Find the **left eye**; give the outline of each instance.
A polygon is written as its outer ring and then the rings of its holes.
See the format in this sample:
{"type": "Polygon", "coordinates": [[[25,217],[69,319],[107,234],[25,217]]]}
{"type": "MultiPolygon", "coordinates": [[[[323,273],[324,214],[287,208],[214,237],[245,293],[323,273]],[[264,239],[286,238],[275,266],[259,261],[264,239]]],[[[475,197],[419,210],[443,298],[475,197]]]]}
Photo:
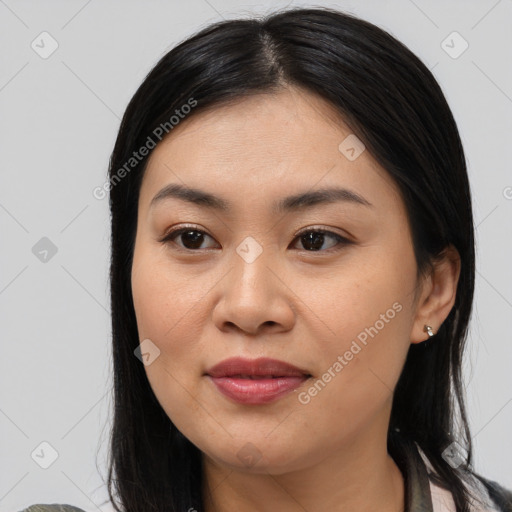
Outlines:
{"type": "Polygon", "coordinates": [[[305,248],[306,252],[307,251],[319,252],[314,249],[318,249],[323,246],[325,238],[331,238],[336,242],[327,250],[329,250],[333,247],[346,245],[350,243],[350,241],[344,237],[335,233],[329,231],[323,230],[309,230],[303,232],[296,237],[306,246],[310,246],[312,248],[305,248]]]}
{"type": "MultiPolygon", "coordinates": [[[[179,228],[168,233],[160,242],[165,243],[171,242],[177,245],[181,249],[192,251],[196,249],[201,249],[201,245],[204,241],[205,236],[211,238],[210,236],[203,231],[189,227],[179,228]],[[180,237],[183,245],[178,244],[173,240],[180,237]]],[[[310,252],[321,252],[317,250],[321,249],[324,244],[326,238],[330,238],[335,241],[327,250],[338,245],[342,246],[351,243],[348,239],[330,231],[313,229],[300,233],[295,239],[300,240],[305,250],[310,252]]],[[[324,249],[322,252],[326,252],[324,249]]]]}

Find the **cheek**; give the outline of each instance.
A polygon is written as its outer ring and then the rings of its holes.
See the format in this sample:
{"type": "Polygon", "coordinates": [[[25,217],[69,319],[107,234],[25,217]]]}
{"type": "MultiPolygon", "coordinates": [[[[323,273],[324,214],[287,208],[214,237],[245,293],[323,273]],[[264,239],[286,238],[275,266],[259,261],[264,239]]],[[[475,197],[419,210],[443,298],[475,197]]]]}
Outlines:
{"type": "Polygon", "coordinates": [[[196,280],[184,280],[183,274],[174,270],[154,256],[141,254],[134,258],[134,270],[132,274],[132,291],[140,341],[148,339],[157,347],[152,349],[157,355],[150,364],[144,366],[149,383],[158,401],[168,416],[178,429],[187,432],[193,429],[192,419],[197,419],[199,404],[194,398],[195,392],[192,381],[200,376],[201,368],[195,363],[201,359],[201,347],[194,340],[201,340],[202,320],[197,317],[201,309],[196,306],[207,288],[194,284],[196,280]]]}
{"type": "Polygon", "coordinates": [[[335,340],[353,340],[360,334],[360,339],[364,344],[365,336],[371,338],[368,330],[377,335],[376,329],[380,338],[393,339],[403,333],[409,324],[407,320],[411,314],[410,307],[413,296],[411,292],[415,286],[415,262],[407,247],[399,248],[392,254],[388,247],[374,245],[354,255],[353,259],[347,260],[324,281],[321,294],[311,293],[317,286],[314,277],[302,287],[302,293],[312,305],[311,309],[318,311],[334,342],[329,344],[333,348],[340,349],[335,340]]]}
{"type": "Polygon", "coordinates": [[[298,406],[302,411],[302,416],[310,429],[314,428],[322,430],[322,439],[328,443],[324,447],[328,453],[330,444],[346,440],[370,424],[386,407],[390,407],[393,393],[406,357],[409,344],[407,343],[408,329],[407,308],[396,302],[391,303],[392,295],[388,301],[384,300],[381,308],[377,307],[374,312],[359,314],[358,319],[349,318],[338,322],[340,335],[330,343],[317,346],[323,362],[321,371],[312,380],[310,385],[297,395],[298,406]]]}
{"type": "MultiPolygon", "coordinates": [[[[197,357],[200,353],[200,347],[193,341],[201,339],[202,321],[197,315],[202,311],[198,306],[207,288],[197,280],[184,277],[184,273],[171,266],[163,251],[140,247],[135,249],[132,273],[132,293],[140,342],[147,339],[157,347],[154,352],[159,354],[151,364],[144,367],[155,393],[163,389],[172,395],[188,369],[190,379],[190,361],[197,361],[197,357]]],[[[201,368],[197,367],[198,375],[201,368]]]]}
{"type": "Polygon", "coordinates": [[[173,332],[180,330],[183,323],[189,324],[188,320],[194,313],[194,307],[205,293],[205,287],[203,281],[186,274],[178,265],[172,263],[165,251],[166,247],[154,247],[148,242],[142,242],[135,250],[131,277],[133,298],[139,332],[141,336],[152,338],[161,343],[173,337],[173,332]]]}
{"type": "Polygon", "coordinates": [[[319,316],[325,326],[323,334],[315,341],[317,357],[321,362],[318,382],[314,387],[306,391],[302,403],[306,403],[318,414],[329,404],[328,408],[333,414],[332,425],[336,425],[335,417],[345,417],[350,414],[355,421],[375,412],[392,394],[404,363],[410,343],[410,331],[412,324],[412,290],[414,290],[416,269],[413,256],[406,248],[397,249],[395,254],[386,253],[375,246],[375,250],[368,249],[365,260],[359,259],[350,272],[348,265],[337,274],[333,273],[322,294],[314,299],[311,291],[309,296],[314,302],[310,309],[320,312],[319,316]]]}

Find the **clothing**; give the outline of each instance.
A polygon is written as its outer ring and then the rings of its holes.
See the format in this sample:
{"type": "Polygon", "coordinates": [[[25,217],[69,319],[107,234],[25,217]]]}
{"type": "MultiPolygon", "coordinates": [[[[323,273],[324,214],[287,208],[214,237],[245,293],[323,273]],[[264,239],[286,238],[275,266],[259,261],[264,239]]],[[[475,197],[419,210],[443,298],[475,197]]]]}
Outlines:
{"type": "MultiPolygon", "coordinates": [[[[405,512],[455,512],[455,506],[451,492],[437,485],[432,481],[432,475],[435,473],[431,464],[415,443],[404,441],[394,448],[393,458],[404,476],[405,496],[405,512]]],[[[512,492],[502,487],[495,482],[484,479],[480,482],[476,477],[472,486],[482,499],[484,506],[474,504],[471,512],[512,512],[512,492]]],[[[53,505],[35,504],[20,512],[86,512],[81,509],[68,505],[53,505]]]]}
{"type": "MultiPolygon", "coordinates": [[[[455,504],[451,492],[437,485],[434,481],[435,472],[430,462],[416,443],[402,439],[394,448],[393,458],[404,476],[405,496],[405,512],[456,512],[455,504]]],[[[495,482],[484,479],[479,480],[475,477],[469,486],[484,504],[471,503],[471,512],[512,512],[512,492],[504,488],[495,482]]]]}
{"type": "Polygon", "coordinates": [[[86,512],[79,508],[70,505],[54,504],[34,504],[20,512],[86,512]]]}

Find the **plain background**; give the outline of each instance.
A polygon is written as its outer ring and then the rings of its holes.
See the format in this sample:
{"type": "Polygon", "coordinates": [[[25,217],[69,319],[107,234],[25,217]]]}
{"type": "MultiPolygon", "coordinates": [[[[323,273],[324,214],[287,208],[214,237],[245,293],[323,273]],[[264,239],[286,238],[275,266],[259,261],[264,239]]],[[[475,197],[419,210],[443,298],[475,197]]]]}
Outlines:
{"type": "Polygon", "coordinates": [[[289,5],[328,6],[355,14],[389,31],[422,59],[440,83],[455,116],[465,148],[473,193],[478,257],[476,296],[466,367],[468,402],[478,472],[511,488],[512,484],[512,229],[512,177],[510,159],[512,135],[512,0],[448,1],[407,0],[351,2],[238,2],[227,0],[153,1],[28,1],[0,0],[0,108],[1,170],[0,209],[2,248],[0,255],[0,291],[2,355],[0,359],[0,512],[19,510],[33,503],[70,503],[89,511],[110,510],[109,505],[100,505],[107,495],[103,482],[110,417],[111,366],[108,267],[110,249],[108,199],[96,200],[91,191],[105,182],[109,157],[125,106],[151,67],[175,44],[211,22],[225,18],[244,17],[289,5]],[[57,50],[45,59],[30,46],[39,44],[39,52],[51,50],[52,41],[45,31],[59,44],[57,50]],[[40,465],[51,462],[54,449],[58,458],[45,470],[40,465]],[[49,250],[42,262],[41,249],[49,250]]]}

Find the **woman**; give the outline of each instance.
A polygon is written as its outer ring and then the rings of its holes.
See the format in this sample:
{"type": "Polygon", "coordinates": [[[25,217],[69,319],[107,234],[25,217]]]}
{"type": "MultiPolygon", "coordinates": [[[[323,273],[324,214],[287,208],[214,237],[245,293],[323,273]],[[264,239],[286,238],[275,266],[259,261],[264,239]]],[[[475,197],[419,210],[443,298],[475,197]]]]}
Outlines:
{"type": "MultiPolygon", "coordinates": [[[[115,391],[115,414],[111,439],[109,491],[118,511],[233,511],[274,510],[441,511],[512,510],[512,492],[474,473],[461,367],[474,290],[474,245],[471,200],[464,154],[456,124],[440,88],[431,73],[406,47],[377,26],[331,9],[293,9],[259,20],[230,20],[210,26],[168,52],[150,72],[127,107],[110,162],[109,183],[112,224],[111,285],[115,391]]],[[[26,511],[58,509],[36,505],[26,511]]]]}

